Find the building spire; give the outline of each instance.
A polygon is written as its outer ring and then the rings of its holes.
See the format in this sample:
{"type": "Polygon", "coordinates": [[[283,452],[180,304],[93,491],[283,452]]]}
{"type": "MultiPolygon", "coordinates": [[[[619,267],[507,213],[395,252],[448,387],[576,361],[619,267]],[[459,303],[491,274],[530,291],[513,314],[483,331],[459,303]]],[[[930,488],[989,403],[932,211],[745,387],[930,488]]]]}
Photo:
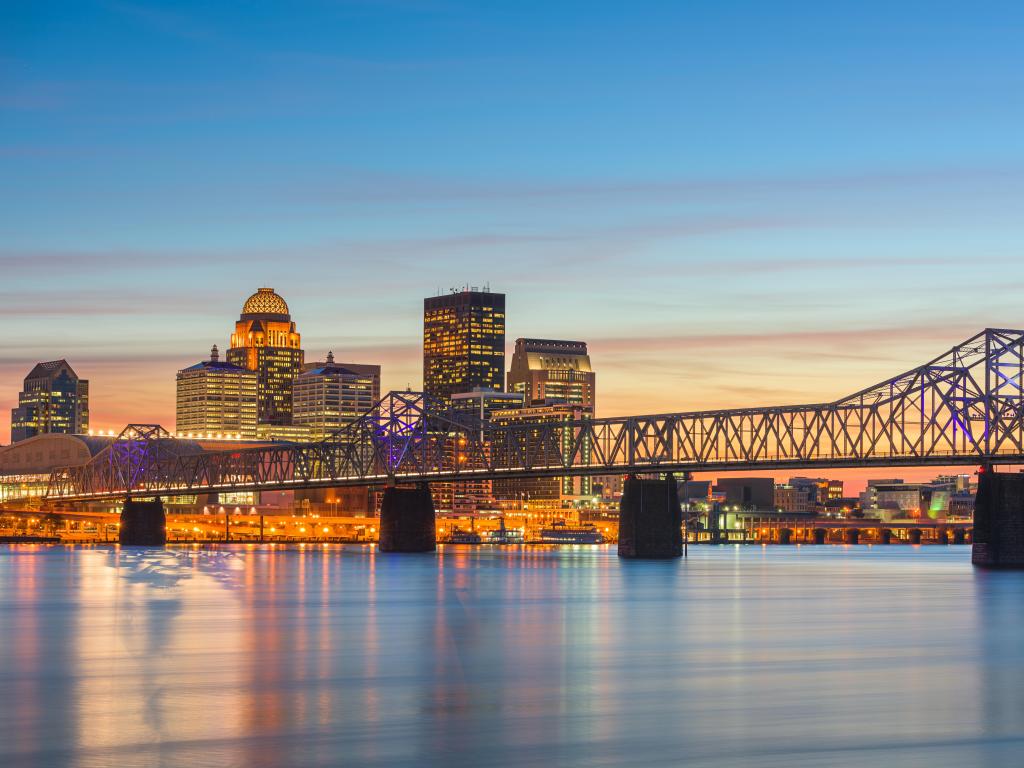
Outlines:
{"type": "Polygon", "coordinates": [[[329,365],[334,363],[334,358],[333,351],[329,351],[327,355],[327,357],[326,361],[329,365]]]}
{"type": "Polygon", "coordinates": [[[219,354],[218,345],[214,344],[211,349],[210,358],[211,362],[218,362],[219,358],[219,354]]]}

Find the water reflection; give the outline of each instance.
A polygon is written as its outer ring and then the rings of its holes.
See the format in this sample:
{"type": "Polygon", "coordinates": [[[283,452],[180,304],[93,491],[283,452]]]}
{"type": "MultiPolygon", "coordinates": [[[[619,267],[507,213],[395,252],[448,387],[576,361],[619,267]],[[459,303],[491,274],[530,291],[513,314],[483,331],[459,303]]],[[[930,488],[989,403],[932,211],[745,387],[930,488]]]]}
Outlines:
{"type": "Polygon", "coordinates": [[[447,547],[434,556],[381,556],[371,548],[329,546],[143,550],[31,546],[0,548],[0,681],[6,705],[0,710],[0,764],[7,765],[488,765],[862,765],[870,761],[890,766],[1012,764],[1024,742],[1024,574],[973,572],[965,548],[696,548],[686,562],[620,562],[610,548],[499,550],[447,547]]]}

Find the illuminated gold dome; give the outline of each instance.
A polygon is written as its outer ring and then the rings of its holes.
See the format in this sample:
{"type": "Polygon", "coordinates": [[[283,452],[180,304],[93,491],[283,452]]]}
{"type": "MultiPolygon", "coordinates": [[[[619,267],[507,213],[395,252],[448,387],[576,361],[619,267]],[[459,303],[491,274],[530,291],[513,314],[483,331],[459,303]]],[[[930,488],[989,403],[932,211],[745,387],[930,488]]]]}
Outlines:
{"type": "Polygon", "coordinates": [[[279,315],[289,315],[289,309],[287,303],[271,288],[259,288],[257,292],[249,297],[243,306],[242,315],[270,314],[279,315]]]}

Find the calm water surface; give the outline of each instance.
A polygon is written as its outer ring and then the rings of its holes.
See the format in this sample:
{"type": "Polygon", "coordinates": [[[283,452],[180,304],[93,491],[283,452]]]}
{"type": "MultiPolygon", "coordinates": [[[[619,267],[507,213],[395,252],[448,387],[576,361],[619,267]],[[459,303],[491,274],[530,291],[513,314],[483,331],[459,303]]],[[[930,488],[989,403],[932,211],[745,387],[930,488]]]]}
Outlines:
{"type": "Polygon", "coordinates": [[[449,548],[435,556],[386,556],[358,547],[131,550],[22,545],[0,547],[0,766],[138,766],[430,766],[1009,766],[1024,765],[1024,574],[974,572],[965,547],[698,547],[680,562],[621,562],[610,547],[510,550],[449,548]]]}

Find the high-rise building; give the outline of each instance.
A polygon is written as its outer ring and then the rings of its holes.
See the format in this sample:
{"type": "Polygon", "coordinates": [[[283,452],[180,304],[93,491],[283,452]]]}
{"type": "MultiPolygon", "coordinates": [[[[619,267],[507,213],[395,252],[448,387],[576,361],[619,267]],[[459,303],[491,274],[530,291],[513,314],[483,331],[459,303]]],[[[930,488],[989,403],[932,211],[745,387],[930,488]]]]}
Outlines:
{"type": "MultiPolygon", "coordinates": [[[[499,501],[529,503],[532,507],[559,508],[576,497],[591,497],[593,493],[593,478],[565,476],[504,480],[495,480],[492,485],[493,496],[499,501]]],[[[560,403],[549,405],[519,408],[492,412],[491,421],[497,426],[536,425],[536,430],[524,429],[520,438],[528,443],[525,447],[533,450],[543,442],[540,425],[582,421],[592,417],[592,410],[588,407],[571,404],[560,403]]],[[[574,449],[575,436],[571,429],[564,429],[560,447],[565,460],[574,449]]],[[[583,459],[587,461],[591,448],[588,441],[582,447],[583,459]]]]}
{"type": "Polygon", "coordinates": [[[505,311],[505,295],[470,288],[457,292],[424,299],[423,376],[424,390],[427,394],[447,400],[454,394],[480,388],[502,391],[504,375],[505,311]]]}
{"type": "Polygon", "coordinates": [[[38,363],[24,380],[23,390],[19,393],[18,404],[11,412],[11,442],[17,442],[41,434],[51,433],[82,434],[89,430],[89,392],[88,381],[80,379],[65,359],[38,363]]]}
{"type": "Polygon", "coordinates": [[[287,303],[271,288],[261,288],[245,302],[231,339],[231,347],[227,353],[227,362],[257,372],[258,420],[260,424],[292,425],[293,390],[294,380],[302,369],[304,357],[300,335],[291,319],[287,303]]]}
{"type": "Polygon", "coordinates": [[[507,379],[509,392],[519,392],[525,395],[527,405],[560,402],[579,405],[593,409],[595,405],[595,374],[591,366],[586,343],[581,341],[572,341],[519,338],[516,343],[507,379]]]}
{"type": "Polygon", "coordinates": [[[253,439],[257,437],[258,409],[258,377],[255,371],[219,360],[218,347],[213,345],[210,359],[178,371],[176,379],[176,432],[187,435],[224,434],[253,439]]]}
{"type": "Polygon", "coordinates": [[[332,352],[328,354],[326,361],[306,365],[295,381],[293,396],[293,421],[295,425],[306,425],[311,439],[320,439],[354,421],[371,409],[380,398],[380,383],[381,369],[379,365],[336,363],[332,352]]]}

